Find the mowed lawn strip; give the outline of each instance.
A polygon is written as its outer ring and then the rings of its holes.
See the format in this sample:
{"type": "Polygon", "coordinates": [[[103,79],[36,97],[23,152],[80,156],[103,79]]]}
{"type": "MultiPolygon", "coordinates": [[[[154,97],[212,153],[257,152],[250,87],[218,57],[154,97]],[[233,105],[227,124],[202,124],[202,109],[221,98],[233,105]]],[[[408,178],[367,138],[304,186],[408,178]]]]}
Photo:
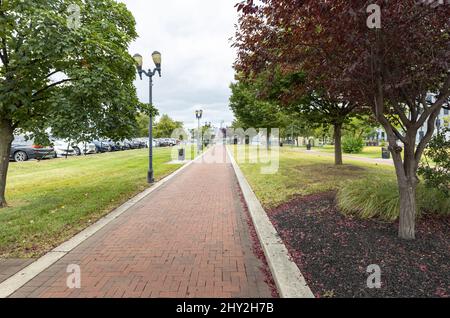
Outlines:
{"type": "MultiPolygon", "coordinates": [[[[382,147],[380,146],[368,146],[363,148],[362,152],[354,154],[343,153],[344,156],[349,156],[362,157],[376,159],[381,159],[382,157],[382,147]]],[[[325,145],[327,146],[319,147],[314,147],[313,150],[314,150],[326,153],[334,154],[334,146],[330,145],[325,145]]]]}
{"type": "MultiPolygon", "coordinates": [[[[146,181],[148,165],[148,149],[142,149],[72,158],[41,161],[31,161],[23,163],[11,163],[8,178],[7,197],[10,207],[0,210],[0,258],[11,257],[37,257],[57,246],[149,186],[146,181]]],[[[171,160],[172,148],[157,148],[154,152],[154,169],[156,182],[182,166],[175,164],[168,164],[171,160]]]]}
{"type": "MultiPolygon", "coordinates": [[[[335,166],[332,157],[317,155],[311,153],[305,154],[295,148],[280,147],[280,159],[278,172],[274,174],[261,174],[261,167],[268,166],[268,163],[264,163],[266,159],[262,154],[258,159],[259,163],[250,163],[249,152],[249,148],[246,148],[246,158],[245,162],[238,162],[242,170],[257,196],[265,208],[272,208],[289,200],[298,195],[308,195],[317,193],[321,193],[338,189],[341,184],[361,178],[369,178],[373,176],[384,178],[395,178],[394,168],[388,165],[379,165],[375,163],[371,163],[361,162],[356,160],[346,159],[343,166],[335,166]]],[[[238,158],[235,145],[235,152],[235,157],[238,158]]]]}

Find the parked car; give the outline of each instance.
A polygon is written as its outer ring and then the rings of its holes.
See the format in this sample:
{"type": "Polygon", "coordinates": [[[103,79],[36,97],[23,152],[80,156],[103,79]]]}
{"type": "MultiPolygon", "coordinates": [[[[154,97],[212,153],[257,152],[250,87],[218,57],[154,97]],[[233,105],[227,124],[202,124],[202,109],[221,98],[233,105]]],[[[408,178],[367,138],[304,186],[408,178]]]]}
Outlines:
{"type": "Polygon", "coordinates": [[[16,137],[12,144],[10,156],[10,160],[18,162],[23,162],[32,159],[39,159],[37,160],[45,159],[56,158],[57,155],[53,148],[54,147],[46,147],[38,145],[33,144],[33,142],[25,140],[23,137],[16,137]]]}
{"type": "Polygon", "coordinates": [[[78,156],[82,155],[82,150],[80,149],[78,145],[70,143],[70,142],[63,140],[54,140],[53,142],[53,146],[56,153],[58,157],[74,156],[78,156]]]}
{"type": "Polygon", "coordinates": [[[134,141],[138,144],[139,148],[148,148],[149,146],[149,139],[147,138],[135,138],[134,141]]]}
{"type": "Polygon", "coordinates": [[[169,138],[169,139],[171,146],[175,146],[179,144],[179,140],[178,140],[174,138],[169,138]]]}
{"type": "Polygon", "coordinates": [[[161,147],[166,147],[170,145],[170,144],[167,138],[162,138],[158,139],[158,141],[161,147]]]}
{"type": "Polygon", "coordinates": [[[120,146],[115,142],[111,140],[105,140],[107,141],[103,141],[103,142],[108,144],[109,145],[111,150],[109,151],[118,151],[122,150],[120,146]]]}
{"type": "Polygon", "coordinates": [[[130,145],[124,141],[119,141],[115,143],[118,148],[123,151],[124,150],[128,150],[130,149],[130,145]]]}
{"type": "MultiPolygon", "coordinates": [[[[152,147],[158,147],[160,146],[159,142],[155,139],[152,139],[152,147]]],[[[149,139],[144,138],[143,142],[145,143],[145,148],[149,148],[149,139]]]]}
{"type": "Polygon", "coordinates": [[[134,141],[135,140],[125,140],[124,142],[126,146],[130,149],[139,149],[140,144],[139,143],[134,141]]]}
{"type": "Polygon", "coordinates": [[[98,140],[96,140],[92,142],[94,144],[96,148],[96,152],[98,153],[111,152],[112,150],[112,148],[110,144],[104,141],[98,140]]]}
{"type": "Polygon", "coordinates": [[[78,144],[78,148],[81,149],[82,153],[86,154],[85,155],[89,154],[93,154],[97,153],[97,148],[94,142],[86,142],[78,144]]]}

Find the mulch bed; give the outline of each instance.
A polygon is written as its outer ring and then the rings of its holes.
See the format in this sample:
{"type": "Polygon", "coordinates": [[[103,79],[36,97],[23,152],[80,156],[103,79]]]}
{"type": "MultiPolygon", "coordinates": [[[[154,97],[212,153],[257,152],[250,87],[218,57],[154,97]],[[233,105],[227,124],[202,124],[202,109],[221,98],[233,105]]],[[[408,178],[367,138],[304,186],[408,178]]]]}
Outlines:
{"type": "Polygon", "coordinates": [[[270,218],[289,250],[294,260],[305,277],[314,294],[318,297],[450,297],[450,218],[440,218],[424,217],[418,223],[416,231],[416,240],[410,241],[397,239],[398,224],[385,223],[372,220],[363,220],[344,216],[337,209],[334,191],[294,199],[268,212],[270,218]],[[381,289],[371,289],[367,287],[367,280],[370,274],[365,271],[370,264],[377,264],[381,269],[381,289]]]}

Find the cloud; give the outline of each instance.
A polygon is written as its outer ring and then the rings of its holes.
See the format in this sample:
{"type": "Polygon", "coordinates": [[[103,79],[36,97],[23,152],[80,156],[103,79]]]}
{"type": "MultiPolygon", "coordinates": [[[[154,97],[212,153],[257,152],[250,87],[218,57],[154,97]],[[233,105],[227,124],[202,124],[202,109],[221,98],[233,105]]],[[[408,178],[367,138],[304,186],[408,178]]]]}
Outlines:
{"type": "MultiPolygon", "coordinates": [[[[235,57],[235,53],[229,40],[234,34],[234,25],[237,21],[237,15],[234,5],[234,1],[226,0],[173,0],[159,1],[137,0],[121,0],[135,16],[139,37],[130,47],[130,54],[139,53],[144,56],[144,67],[153,67],[151,60],[151,53],[156,50],[162,52],[162,78],[154,78],[153,100],[161,114],[167,114],[176,120],[183,121],[186,127],[196,127],[195,115],[193,111],[200,106],[204,109],[204,121],[209,121],[218,126],[223,119],[228,125],[234,117],[229,109],[228,102],[230,93],[229,86],[235,75],[232,67],[235,57]]],[[[148,78],[142,81],[138,80],[135,83],[140,100],[148,103],[148,78]]]]}

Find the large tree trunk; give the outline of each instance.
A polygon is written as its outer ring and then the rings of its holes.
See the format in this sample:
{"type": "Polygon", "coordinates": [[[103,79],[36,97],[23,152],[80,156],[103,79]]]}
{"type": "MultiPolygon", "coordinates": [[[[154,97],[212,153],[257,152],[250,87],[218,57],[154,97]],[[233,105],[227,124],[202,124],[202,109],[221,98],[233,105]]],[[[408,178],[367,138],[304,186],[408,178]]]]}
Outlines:
{"type": "Polygon", "coordinates": [[[399,237],[403,239],[408,239],[410,240],[415,239],[415,224],[417,207],[416,206],[416,189],[419,181],[417,175],[417,167],[415,155],[415,150],[416,130],[410,128],[405,137],[408,141],[404,145],[403,173],[397,175],[399,188],[400,202],[399,231],[399,237]]]}
{"type": "Polygon", "coordinates": [[[410,240],[415,239],[415,231],[416,209],[416,186],[417,184],[415,180],[408,180],[399,182],[400,206],[399,231],[399,238],[410,240]]]}
{"type": "Polygon", "coordinates": [[[341,165],[343,164],[342,153],[342,141],[341,143],[342,135],[342,123],[335,123],[334,126],[334,133],[335,153],[335,165],[341,165]]]}
{"type": "Polygon", "coordinates": [[[11,144],[13,140],[13,131],[11,123],[9,121],[1,120],[0,123],[0,208],[6,207],[5,191],[6,189],[6,181],[9,164],[9,159],[11,148],[11,144]]]}
{"type": "Polygon", "coordinates": [[[396,144],[396,140],[390,137],[390,149],[393,156],[394,163],[396,170],[397,179],[399,190],[400,207],[399,224],[399,232],[398,234],[400,238],[410,240],[415,239],[415,226],[417,206],[416,205],[416,189],[419,181],[417,177],[417,167],[415,155],[415,143],[416,131],[411,129],[405,136],[407,142],[404,145],[404,158],[402,159],[401,155],[402,149],[396,144]]]}

